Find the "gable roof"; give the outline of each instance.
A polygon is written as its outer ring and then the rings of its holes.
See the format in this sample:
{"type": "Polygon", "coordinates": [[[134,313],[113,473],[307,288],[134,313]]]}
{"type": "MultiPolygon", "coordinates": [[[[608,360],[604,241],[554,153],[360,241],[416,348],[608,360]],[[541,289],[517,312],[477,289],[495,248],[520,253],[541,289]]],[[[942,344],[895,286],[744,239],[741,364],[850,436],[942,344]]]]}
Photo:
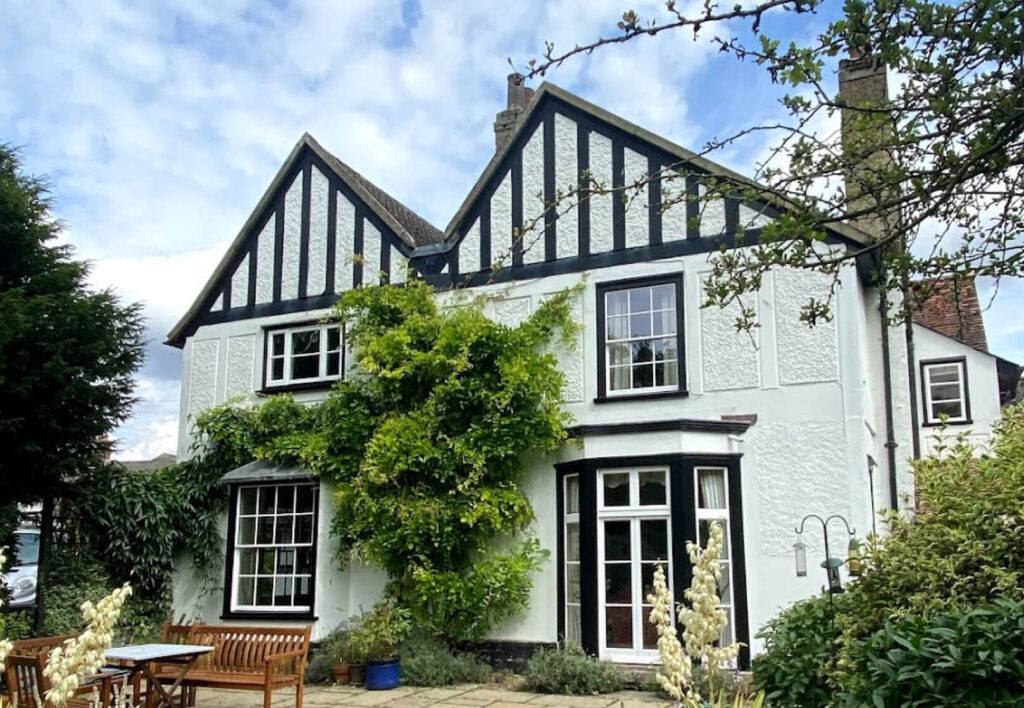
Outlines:
{"type": "Polygon", "coordinates": [[[911,307],[913,321],[930,329],[985,353],[989,352],[986,333],[974,278],[965,279],[935,278],[915,282],[911,285],[913,301],[911,307]]]}

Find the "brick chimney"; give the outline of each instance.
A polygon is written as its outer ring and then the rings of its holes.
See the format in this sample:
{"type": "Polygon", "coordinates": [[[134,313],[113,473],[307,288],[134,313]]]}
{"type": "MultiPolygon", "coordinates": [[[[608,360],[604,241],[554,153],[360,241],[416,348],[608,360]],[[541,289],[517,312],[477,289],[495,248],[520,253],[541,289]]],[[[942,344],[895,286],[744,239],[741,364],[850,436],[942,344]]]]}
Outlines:
{"type": "Polygon", "coordinates": [[[513,73],[508,76],[507,90],[508,94],[506,109],[498,113],[494,122],[495,142],[495,151],[500,152],[509,141],[517,126],[520,118],[534,95],[534,90],[524,86],[525,77],[517,73],[513,73]]]}

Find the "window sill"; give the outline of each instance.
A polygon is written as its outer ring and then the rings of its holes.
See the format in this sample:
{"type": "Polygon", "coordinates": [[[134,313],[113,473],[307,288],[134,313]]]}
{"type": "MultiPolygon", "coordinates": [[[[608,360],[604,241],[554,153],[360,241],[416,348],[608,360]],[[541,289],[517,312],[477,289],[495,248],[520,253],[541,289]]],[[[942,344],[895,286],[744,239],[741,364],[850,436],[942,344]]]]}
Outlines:
{"type": "Polygon", "coordinates": [[[220,619],[224,620],[266,620],[289,621],[317,621],[318,617],[311,612],[306,611],[300,612],[247,611],[229,611],[222,613],[220,619]]]}
{"type": "Polygon", "coordinates": [[[275,386],[266,386],[256,392],[260,395],[271,395],[281,393],[322,390],[328,390],[334,386],[340,379],[333,379],[331,380],[324,380],[312,381],[275,386]]]}
{"type": "Polygon", "coordinates": [[[598,404],[613,403],[635,401],[647,401],[660,399],[679,398],[688,397],[688,391],[684,390],[677,390],[675,391],[667,391],[637,394],[629,394],[610,396],[599,396],[594,398],[593,403],[598,404]]]}
{"type": "Polygon", "coordinates": [[[973,420],[971,419],[960,421],[949,421],[923,422],[922,427],[936,427],[948,426],[952,427],[961,426],[973,425],[973,420]]]}

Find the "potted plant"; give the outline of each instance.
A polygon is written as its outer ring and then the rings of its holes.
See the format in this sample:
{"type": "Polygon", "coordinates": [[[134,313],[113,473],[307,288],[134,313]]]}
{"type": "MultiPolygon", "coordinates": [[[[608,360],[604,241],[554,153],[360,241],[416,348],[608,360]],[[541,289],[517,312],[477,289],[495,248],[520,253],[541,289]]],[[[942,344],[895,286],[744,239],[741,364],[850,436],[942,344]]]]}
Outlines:
{"type": "Polygon", "coordinates": [[[321,645],[321,650],[326,658],[336,684],[346,685],[351,682],[350,650],[349,639],[351,631],[349,626],[345,622],[333,630],[323,641],[321,645]]]}
{"type": "Polygon", "coordinates": [[[410,618],[408,609],[398,607],[393,600],[382,600],[369,612],[362,617],[359,625],[352,633],[349,641],[351,657],[365,661],[366,669],[366,688],[370,690],[382,690],[396,688],[399,684],[399,668],[398,647],[408,634],[410,627],[410,618]]]}

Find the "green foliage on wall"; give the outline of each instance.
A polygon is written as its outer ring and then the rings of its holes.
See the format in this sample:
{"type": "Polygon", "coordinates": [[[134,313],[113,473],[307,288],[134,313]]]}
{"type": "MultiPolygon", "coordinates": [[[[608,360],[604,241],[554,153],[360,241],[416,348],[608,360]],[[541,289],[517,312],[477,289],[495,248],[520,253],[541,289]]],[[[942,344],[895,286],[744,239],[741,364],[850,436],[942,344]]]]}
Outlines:
{"type": "Polygon", "coordinates": [[[388,594],[412,612],[417,626],[447,640],[480,639],[494,624],[524,608],[528,600],[532,573],[546,555],[526,531],[534,516],[521,485],[523,452],[556,450],[566,441],[568,417],[560,405],[564,378],[548,348],[561,333],[567,343],[576,327],[570,316],[567,292],[551,297],[527,320],[514,328],[487,319],[479,301],[440,309],[430,287],[417,281],[402,287],[374,287],[350,291],[341,298],[334,315],[346,324],[346,342],[356,356],[356,372],[337,384],[324,402],[307,408],[286,397],[276,397],[257,408],[220,407],[203,418],[208,438],[238,465],[259,457],[300,464],[335,485],[333,533],[340,542],[339,562],[344,566],[355,553],[389,573],[388,594]]]}

